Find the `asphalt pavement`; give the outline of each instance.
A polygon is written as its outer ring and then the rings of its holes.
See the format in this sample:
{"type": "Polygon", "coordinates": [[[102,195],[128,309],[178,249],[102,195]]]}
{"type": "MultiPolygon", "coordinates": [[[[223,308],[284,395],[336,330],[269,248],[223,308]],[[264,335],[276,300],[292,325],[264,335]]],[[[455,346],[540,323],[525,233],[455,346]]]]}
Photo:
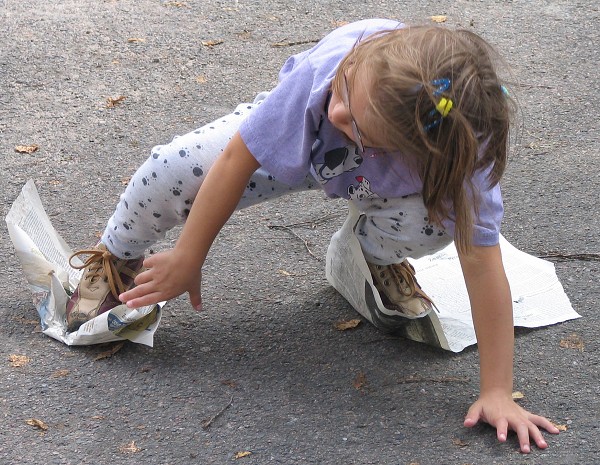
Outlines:
{"type": "MultiPolygon", "coordinates": [[[[421,464],[600,464],[599,340],[600,152],[598,133],[600,15],[596,0],[321,1],[111,0],[0,0],[0,211],[4,217],[26,181],[33,178],[55,227],[73,249],[94,244],[130,175],[155,145],[207,123],[276,83],[277,72],[287,56],[305,49],[340,23],[368,17],[390,17],[412,23],[427,22],[432,15],[446,15],[448,26],[470,28],[495,44],[508,63],[520,105],[519,125],[503,187],[506,209],[503,233],[517,248],[536,256],[553,253],[557,274],[581,318],[542,329],[516,331],[515,390],[524,393],[523,406],[548,417],[566,429],[558,436],[547,435],[549,449],[521,455],[514,435],[501,445],[487,425],[465,430],[461,420],[478,392],[478,356],[474,348],[455,355],[382,334],[364,322],[354,331],[335,331],[334,322],[357,317],[351,307],[325,282],[323,261],[330,236],[343,222],[343,205],[314,191],[236,213],[218,239],[204,270],[204,314],[195,314],[184,297],[168,303],[153,348],[127,343],[110,357],[102,356],[115,345],[71,348],[40,333],[35,309],[3,221],[0,227],[0,464],[8,464],[421,464]],[[11,366],[11,354],[29,357],[22,367],[11,366]],[[17,153],[15,146],[39,146],[34,153],[17,153]],[[106,99],[125,97],[109,109],[106,99]],[[33,418],[43,422],[47,430],[27,422],[33,418]],[[272,227],[302,224],[291,229],[272,227]]],[[[176,230],[157,249],[168,247],[176,237],[176,230]]]]}

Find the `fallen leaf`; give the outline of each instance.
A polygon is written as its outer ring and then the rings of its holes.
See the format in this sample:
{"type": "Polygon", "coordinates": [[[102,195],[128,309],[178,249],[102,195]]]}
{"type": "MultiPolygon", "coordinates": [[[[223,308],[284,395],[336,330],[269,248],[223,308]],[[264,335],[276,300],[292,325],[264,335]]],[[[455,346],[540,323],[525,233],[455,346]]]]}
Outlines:
{"type": "Polygon", "coordinates": [[[277,272],[285,276],[292,276],[292,274],[284,270],[280,269],[276,271],[279,271],[277,272]]]}
{"type": "Polygon", "coordinates": [[[431,20],[436,23],[443,23],[447,21],[447,16],[443,15],[435,15],[430,17],[431,20]]]}
{"type": "Polygon", "coordinates": [[[54,378],[66,377],[70,372],[68,369],[60,369],[62,370],[58,370],[53,373],[52,376],[54,378]]]}
{"type": "Polygon", "coordinates": [[[131,43],[136,43],[145,42],[145,39],[143,38],[130,38],[126,40],[128,41],[126,42],[131,43]]]}
{"type": "Polygon", "coordinates": [[[512,393],[512,399],[515,400],[519,400],[524,398],[525,396],[523,393],[519,391],[516,391],[512,393]]]}
{"type": "Polygon", "coordinates": [[[367,381],[366,376],[363,372],[359,372],[355,379],[354,378],[353,384],[354,388],[360,391],[362,391],[365,386],[367,385],[367,381]]]}
{"type": "Polygon", "coordinates": [[[31,418],[26,420],[26,424],[33,426],[43,431],[47,431],[48,430],[48,426],[42,421],[38,419],[31,418]]]}
{"type": "Polygon", "coordinates": [[[106,107],[108,108],[112,108],[124,101],[126,98],[126,96],[119,96],[117,97],[107,97],[107,102],[106,107]]]}
{"type": "Polygon", "coordinates": [[[200,84],[203,84],[207,82],[207,80],[205,76],[203,75],[201,75],[196,77],[196,82],[200,84]]]}
{"type": "Polygon", "coordinates": [[[131,179],[131,176],[125,176],[127,177],[122,177],[120,181],[122,185],[128,185],[131,179]]]}
{"type": "Polygon", "coordinates": [[[557,424],[553,422],[551,423],[560,431],[567,431],[568,428],[567,425],[561,424],[557,424]]]}
{"type": "Polygon", "coordinates": [[[33,144],[31,145],[19,145],[15,147],[15,151],[19,153],[23,153],[30,154],[35,152],[39,149],[38,145],[33,144]]]}
{"type": "Polygon", "coordinates": [[[202,45],[210,48],[220,44],[224,43],[224,40],[209,40],[207,41],[201,41],[202,45]]]}
{"type": "Polygon", "coordinates": [[[338,28],[348,24],[350,23],[348,21],[340,20],[332,20],[331,23],[333,27],[338,28]]]}
{"type": "Polygon", "coordinates": [[[361,321],[360,319],[350,319],[352,320],[343,321],[339,321],[335,323],[334,324],[334,328],[339,331],[345,331],[350,329],[354,329],[358,326],[360,325],[361,321]]]}
{"type": "Polygon", "coordinates": [[[169,1],[163,4],[166,7],[175,7],[179,8],[183,7],[187,7],[187,4],[183,2],[175,1],[169,1]]]}
{"type": "Polygon", "coordinates": [[[460,439],[458,438],[454,438],[453,440],[452,438],[452,443],[457,446],[463,448],[461,447],[466,447],[470,444],[464,442],[460,439]]]}
{"type": "Polygon", "coordinates": [[[95,420],[103,420],[105,417],[101,415],[97,415],[90,417],[95,420]]]}
{"type": "Polygon", "coordinates": [[[125,445],[120,446],[119,448],[119,452],[124,453],[137,453],[143,450],[135,445],[135,441],[131,441],[131,442],[125,445]]]}
{"type": "Polygon", "coordinates": [[[576,349],[582,352],[584,348],[584,344],[582,339],[578,334],[573,333],[566,338],[561,340],[559,344],[561,348],[576,349]]]}
{"type": "Polygon", "coordinates": [[[234,380],[228,379],[224,380],[223,381],[222,379],[221,384],[224,385],[234,388],[237,387],[237,383],[234,380]]]}
{"type": "Polygon", "coordinates": [[[30,358],[24,355],[11,354],[8,358],[10,362],[10,366],[16,368],[22,367],[29,363],[31,360],[30,358]]]}
{"type": "Polygon", "coordinates": [[[96,361],[112,357],[115,353],[122,349],[125,343],[125,341],[119,343],[114,345],[111,349],[100,353],[92,360],[96,361]]]}
{"type": "Polygon", "coordinates": [[[249,451],[244,451],[242,452],[237,452],[235,455],[235,459],[238,459],[249,456],[253,453],[249,451]]]}

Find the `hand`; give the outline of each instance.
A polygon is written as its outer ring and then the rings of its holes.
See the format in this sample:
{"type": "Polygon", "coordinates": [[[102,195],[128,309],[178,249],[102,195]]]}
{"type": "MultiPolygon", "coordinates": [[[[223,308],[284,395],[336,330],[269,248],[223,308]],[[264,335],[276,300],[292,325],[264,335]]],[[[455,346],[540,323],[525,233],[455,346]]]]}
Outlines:
{"type": "Polygon", "coordinates": [[[142,265],[148,269],[135,278],[136,287],[121,294],[118,298],[130,308],[138,308],[143,306],[150,305],[177,297],[187,291],[192,305],[196,311],[201,311],[201,264],[194,262],[190,263],[189,255],[176,249],[171,249],[152,256],[146,259],[142,265]]]}
{"type": "Polygon", "coordinates": [[[548,447],[539,428],[540,427],[553,434],[558,434],[559,430],[547,418],[532,414],[515,403],[512,398],[504,394],[482,396],[470,407],[463,426],[472,427],[481,420],[496,428],[499,442],[505,442],[507,438],[507,430],[511,429],[517,433],[521,452],[530,453],[530,438],[534,440],[536,444],[541,450],[548,447]]]}

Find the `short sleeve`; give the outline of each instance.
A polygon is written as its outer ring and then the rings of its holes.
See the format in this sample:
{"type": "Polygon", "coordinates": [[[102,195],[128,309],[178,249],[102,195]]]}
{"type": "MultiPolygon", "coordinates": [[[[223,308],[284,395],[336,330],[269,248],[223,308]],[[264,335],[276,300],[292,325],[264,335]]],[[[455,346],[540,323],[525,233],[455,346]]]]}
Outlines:
{"type": "MultiPolygon", "coordinates": [[[[260,164],[279,181],[292,185],[297,184],[303,180],[310,171],[310,161],[311,149],[318,130],[321,114],[311,109],[315,106],[312,100],[320,97],[320,93],[313,92],[314,82],[314,74],[309,60],[303,59],[287,72],[282,80],[240,126],[240,134],[247,147],[260,164]]],[[[283,69],[292,67],[287,62],[283,69]]],[[[324,107],[324,101],[320,107],[324,107]]]]}

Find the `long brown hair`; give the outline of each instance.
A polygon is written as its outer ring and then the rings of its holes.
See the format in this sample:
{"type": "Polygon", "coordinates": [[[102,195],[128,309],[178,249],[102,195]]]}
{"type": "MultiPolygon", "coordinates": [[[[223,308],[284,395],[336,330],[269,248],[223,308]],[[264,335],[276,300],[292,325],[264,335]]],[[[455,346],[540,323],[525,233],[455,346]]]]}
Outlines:
{"type": "Polygon", "coordinates": [[[510,122],[513,112],[513,103],[507,96],[496,70],[499,57],[490,45],[478,35],[466,30],[452,30],[437,26],[416,26],[377,33],[360,41],[341,63],[333,83],[334,91],[339,92],[344,72],[351,87],[356,71],[362,69],[367,72],[370,86],[367,92],[370,107],[364,110],[367,126],[377,126],[378,144],[383,147],[400,151],[410,157],[423,183],[422,194],[430,219],[438,223],[445,219],[455,220],[455,242],[460,252],[468,252],[471,246],[474,217],[478,215],[478,195],[471,180],[477,170],[489,168],[489,188],[500,180],[506,165],[510,122]],[[454,106],[444,118],[435,109],[442,97],[451,100],[454,106]],[[449,80],[450,86],[442,91],[436,83],[441,79],[449,80]]]}

